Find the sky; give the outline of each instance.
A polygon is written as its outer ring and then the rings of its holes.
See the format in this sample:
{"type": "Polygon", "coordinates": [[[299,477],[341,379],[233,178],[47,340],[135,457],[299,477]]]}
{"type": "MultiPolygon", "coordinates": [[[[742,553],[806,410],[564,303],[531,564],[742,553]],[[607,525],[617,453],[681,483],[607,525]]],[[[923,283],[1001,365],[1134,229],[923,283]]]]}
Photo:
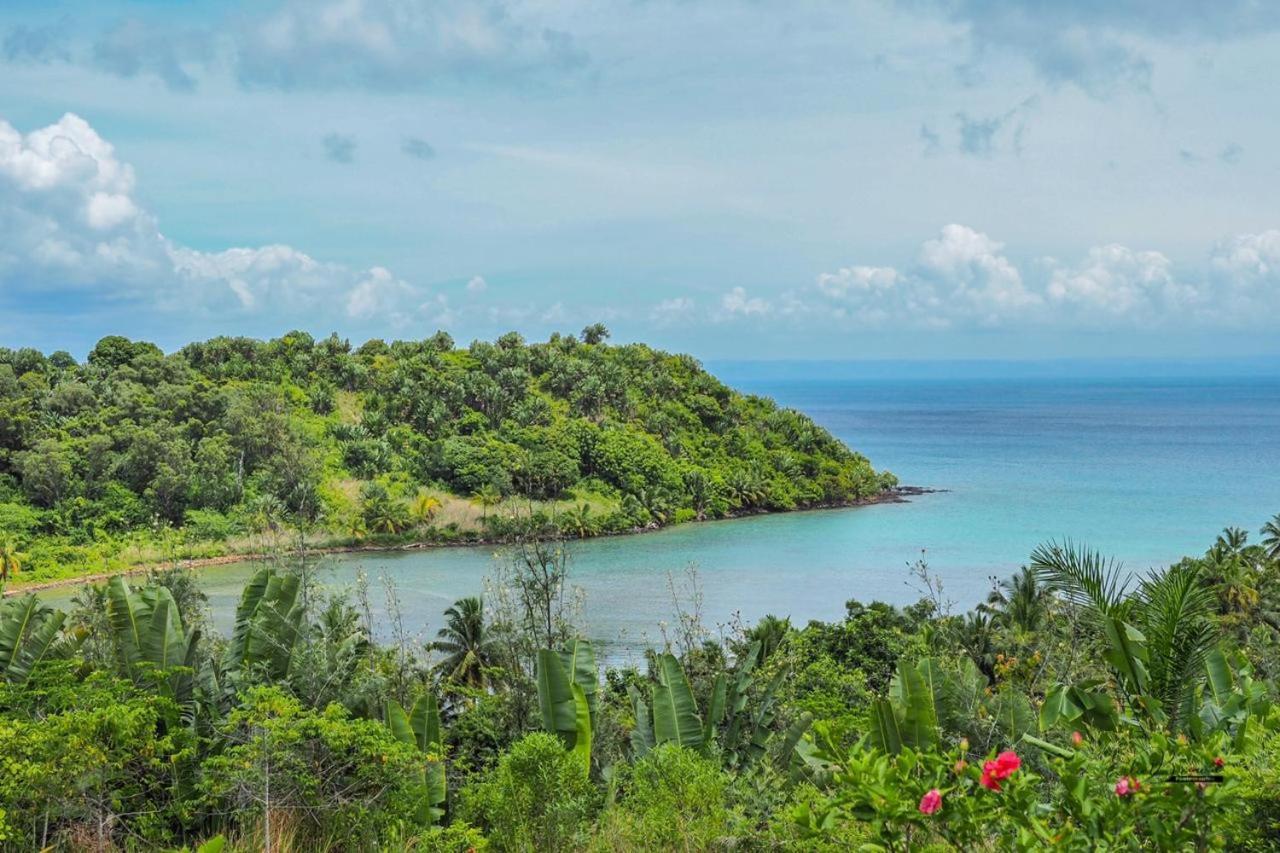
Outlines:
{"type": "Polygon", "coordinates": [[[216,2],[7,0],[0,9],[0,345],[84,353],[107,333],[151,340],[168,349],[218,334],[274,336],[293,329],[352,338],[423,338],[443,328],[462,343],[515,330],[534,340],[602,320],[620,341],[641,340],[708,359],[966,359],[1255,357],[1280,355],[1280,2],[1176,0],[856,0],[789,3],[760,0],[339,0],[216,2]]]}

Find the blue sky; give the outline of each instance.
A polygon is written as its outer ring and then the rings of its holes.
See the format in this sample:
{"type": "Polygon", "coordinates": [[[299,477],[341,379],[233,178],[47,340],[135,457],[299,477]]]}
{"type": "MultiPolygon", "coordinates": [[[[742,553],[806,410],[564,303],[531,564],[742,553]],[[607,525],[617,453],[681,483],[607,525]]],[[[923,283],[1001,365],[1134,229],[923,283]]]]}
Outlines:
{"type": "Polygon", "coordinates": [[[148,338],[168,347],[211,334],[276,335],[293,327],[354,337],[421,337],[443,327],[461,341],[517,329],[533,339],[603,319],[621,340],[644,340],[710,358],[973,358],[1249,356],[1280,353],[1274,319],[1280,306],[1280,116],[1274,82],[1280,69],[1280,5],[1254,2],[962,0],[773,3],[760,0],[624,0],[618,2],[331,0],[292,3],[10,2],[0,10],[0,345],[83,351],[108,332],[148,338]]]}

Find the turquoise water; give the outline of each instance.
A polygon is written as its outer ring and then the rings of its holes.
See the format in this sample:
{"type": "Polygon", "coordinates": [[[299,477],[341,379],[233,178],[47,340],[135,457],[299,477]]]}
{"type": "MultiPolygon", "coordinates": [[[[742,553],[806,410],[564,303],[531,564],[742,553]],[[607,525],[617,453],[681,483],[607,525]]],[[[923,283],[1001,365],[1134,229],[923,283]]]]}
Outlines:
{"type": "MultiPolygon", "coordinates": [[[[992,575],[1005,575],[1021,564],[1035,545],[1049,538],[1070,536],[1119,557],[1137,571],[1204,550],[1224,525],[1239,525],[1253,532],[1280,507],[1280,377],[1117,379],[775,379],[730,370],[732,384],[802,410],[906,483],[948,489],[901,504],[775,515],[691,525],[643,535],[593,540],[573,545],[572,579],[585,590],[589,633],[623,650],[658,638],[658,622],[672,618],[666,575],[696,565],[709,625],[775,613],[799,622],[840,616],[847,598],[914,601],[905,566],[924,552],[930,566],[944,581],[946,596],[965,609],[986,595],[992,575]]],[[[334,557],[321,570],[326,582],[342,586],[362,567],[374,582],[373,600],[382,601],[377,579],[386,576],[398,589],[406,624],[435,633],[443,609],[458,596],[477,593],[495,566],[493,548],[455,548],[393,554],[334,557]]],[[[226,566],[203,570],[217,625],[225,626],[249,566],[226,566]]]]}

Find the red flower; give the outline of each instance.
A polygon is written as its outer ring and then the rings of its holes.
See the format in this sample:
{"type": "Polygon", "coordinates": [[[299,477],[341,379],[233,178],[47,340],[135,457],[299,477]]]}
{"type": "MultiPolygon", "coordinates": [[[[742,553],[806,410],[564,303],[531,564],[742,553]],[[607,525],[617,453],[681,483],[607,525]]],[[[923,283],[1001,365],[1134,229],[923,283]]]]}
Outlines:
{"type": "Polygon", "coordinates": [[[995,792],[1001,790],[1000,781],[1006,779],[1014,772],[1020,768],[1020,760],[1016,753],[1009,751],[1004,751],[993,760],[989,760],[984,763],[980,783],[984,787],[995,792]]]}
{"type": "Polygon", "coordinates": [[[922,798],[919,805],[919,811],[926,815],[931,815],[942,809],[942,796],[939,790],[935,788],[928,791],[922,798]]]}
{"type": "Polygon", "coordinates": [[[1225,764],[1224,760],[1220,755],[1213,760],[1214,767],[1221,769],[1225,764]]]}

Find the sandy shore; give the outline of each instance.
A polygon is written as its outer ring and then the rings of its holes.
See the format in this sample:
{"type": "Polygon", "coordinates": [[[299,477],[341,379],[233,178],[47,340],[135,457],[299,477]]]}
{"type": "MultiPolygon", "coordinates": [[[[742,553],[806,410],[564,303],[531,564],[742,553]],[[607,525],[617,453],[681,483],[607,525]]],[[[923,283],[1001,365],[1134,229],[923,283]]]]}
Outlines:
{"type": "MultiPolygon", "coordinates": [[[[29,583],[11,582],[4,593],[5,597],[41,590],[100,582],[117,575],[128,576],[142,575],[157,569],[179,568],[192,569],[279,557],[280,552],[257,551],[143,564],[117,571],[103,572],[29,583]]],[[[385,553],[433,548],[473,547],[486,545],[495,546],[503,544],[502,540],[486,540],[482,538],[460,542],[440,543],[425,540],[391,545],[381,544],[306,547],[303,552],[307,556],[319,556],[348,553],[385,553]]],[[[888,503],[906,503],[913,497],[947,490],[913,486],[899,486],[869,498],[837,504],[813,506],[791,512],[815,511],[865,506],[888,503]]],[[[665,528],[656,524],[623,532],[603,535],[624,536],[653,532],[665,528]]],[[[725,520],[777,513],[769,510],[749,510],[730,514],[725,520]]],[[[292,556],[298,556],[297,548],[287,551],[292,556]]]]}

